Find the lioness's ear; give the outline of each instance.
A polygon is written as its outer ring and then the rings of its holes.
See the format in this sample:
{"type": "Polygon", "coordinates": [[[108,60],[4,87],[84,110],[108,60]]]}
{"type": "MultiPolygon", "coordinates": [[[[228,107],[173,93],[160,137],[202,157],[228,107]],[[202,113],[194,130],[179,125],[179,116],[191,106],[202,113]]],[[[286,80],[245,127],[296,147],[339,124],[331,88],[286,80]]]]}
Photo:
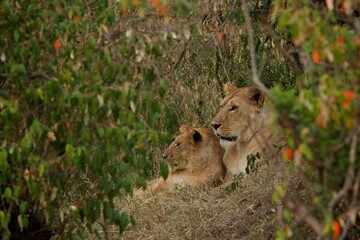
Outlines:
{"type": "Polygon", "coordinates": [[[254,86],[249,88],[248,93],[249,98],[248,98],[251,103],[260,107],[260,109],[263,105],[265,100],[265,95],[258,87],[254,86]]]}
{"type": "Polygon", "coordinates": [[[224,89],[227,95],[234,93],[237,89],[234,85],[229,82],[224,85],[224,89]]]}
{"type": "Polygon", "coordinates": [[[200,133],[196,130],[194,130],[193,134],[193,138],[196,143],[200,142],[202,139],[202,137],[200,133]]]}

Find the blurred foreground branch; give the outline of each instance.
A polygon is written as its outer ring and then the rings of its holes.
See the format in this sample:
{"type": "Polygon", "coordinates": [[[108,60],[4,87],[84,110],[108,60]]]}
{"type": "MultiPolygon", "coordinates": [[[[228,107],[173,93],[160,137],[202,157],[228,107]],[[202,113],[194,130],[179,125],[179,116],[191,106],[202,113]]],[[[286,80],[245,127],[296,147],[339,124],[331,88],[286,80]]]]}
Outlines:
{"type": "Polygon", "coordinates": [[[251,19],[249,13],[246,2],[245,0],[242,0],[242,9],[244,13],[247,31],[248,31],[249,41],[249,46],[251,61],[252,80],[256,86],[257,85],[263,91],[267,93],[269,92],[265,85],[260,81],[257,68],[256,62],[255,49],[254,44],[254,40],[251,23],[251,19]]]}

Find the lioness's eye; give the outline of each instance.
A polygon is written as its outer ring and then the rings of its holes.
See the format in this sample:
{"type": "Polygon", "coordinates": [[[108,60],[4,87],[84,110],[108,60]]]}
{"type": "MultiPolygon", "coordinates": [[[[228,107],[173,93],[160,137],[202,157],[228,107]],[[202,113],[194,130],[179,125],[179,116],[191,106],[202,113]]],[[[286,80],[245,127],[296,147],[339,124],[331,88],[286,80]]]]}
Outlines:
{"type": "Polygon", "coordinates": [[[175,147],[178,147],[180,144],[181,143],[175,143],[175,147]]]}
{"type": "Polygon", "coordinates": [[[228,110],[233,111],[239,108],[237,107],[239,106],[232,105],[234,106],[230,106],[232,107],[228,110]]]}

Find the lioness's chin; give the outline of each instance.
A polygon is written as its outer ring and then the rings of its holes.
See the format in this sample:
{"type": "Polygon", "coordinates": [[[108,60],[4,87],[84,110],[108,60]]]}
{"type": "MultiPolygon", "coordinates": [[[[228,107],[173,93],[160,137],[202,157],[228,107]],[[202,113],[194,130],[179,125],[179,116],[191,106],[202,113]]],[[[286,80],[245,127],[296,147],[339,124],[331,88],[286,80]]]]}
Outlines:
{"type": "Polygon", "coordinates": [[[220,139],[220,144],[222,148],[226,150],[228,148],[236,143],[236,141],[229,141],[224,139],[220,139]]]}

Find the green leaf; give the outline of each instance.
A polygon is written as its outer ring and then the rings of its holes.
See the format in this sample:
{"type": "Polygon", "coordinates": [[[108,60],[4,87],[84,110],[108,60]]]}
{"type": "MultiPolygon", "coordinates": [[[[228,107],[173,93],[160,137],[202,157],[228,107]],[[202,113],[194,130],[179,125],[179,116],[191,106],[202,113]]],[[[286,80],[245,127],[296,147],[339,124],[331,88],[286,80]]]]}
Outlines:
{"type": "Polygon", "coordinates": [[[57,196],[58,188],[57,187],[53,187],[52,190],[50,197],[50,201],[54,201],[57,196]]]}
{"type": "Polygon", "coordinates": [[[19,225],[21,233],[23,230],[23,222],[22,215],[18,215],[17,220],[18,223],[19,225]]]}
{"type": "Polygon", "coordinates": [[[307,146],[305,145],[304,144],[302,149],[305,156],[308,160],[312,160],[313,158],[312,150],[307,146]]]}
{"type": "Polygon", "coordinates": [[[103,205],[104,205],[103,210],[104,218],[105,220],[110,219],[108,220],[113,220],[113,209],[108,201],[105,201],[103,205]]]}
{"type": "Polygon", "coordinates": [[[137,223],[135,217],[132,215],[130,215],[130,221],[133,227],[134,226],[135,227],[137,223]]]}
{"type": "Polygon", "coordinates": [[[7,201],[8,202],[9,202],[12,196],[12,192],[11,188],[7,187],[6,187],[4,192],[4,196],[7,201]]]}
{"type": "Polygon", "coordinates": [[[284,211],[282,211],[284,219],[288,222],[290,222],[292,218],[291,214],[288,210],[284,209],[282,210],[284,211]]]}
{"type": "Polygon", "coordinates": [[[124,231],[127,226],[129,221],[129,217],[127,213],[126,212],[122,212],[121,216],[120,217],[120,223],[119,225],[121,234],[124,231]]]}
{"type": "Polygon", "coordinates": [[[160,161],[160,173],[164,180],[166,180],[168,178],[169,174],[169,168],[167,163],[163,161],[160,161]]]}
{"type": "Polygon", "coordinates": [[[20,37],[20,35],[17,29],[15,29],[13,33],[14,38],[15,42],[19,42],[18,41],[20,37]]]}
{"type": "Polygon", "coordinates": [[[42,177],[44,173],[45,168],[43,163],[40,163],[39,166],[38,171],[39,177],[42,177]]]}
{"type": "Polygon", "coordinates": [[[26,212],[26,204],[25,203],[21,203],[19,207],[20,213],[23,214],[26,212]]]}
{"type": "Polygon", "coordinates": [[[3,225],[3,224],[5,220],[5,214],[1,209],[0,212],[0,226],[3,225]]]}
{"type": "Polygon", "coordinates": [[[8,155],[8,154],[6,150],[2,150],[1,152],[0,150],[0,171],[5,172],[6,169],[7,171],[8,165],[7,159],[8,155]]]}
{"type": "Polygon", "coordinates": [[[116,17],[116,15],[114,11],[115,10],[110,10],[108,13],[108,21],[110,24],[115,21],[116,17]]]}
{"type": "Polygon", "coordinates": [[[167,89],[167,82],[164,80],[160,80],[159,91],[161,97],[164,97],[167,89]]]}

